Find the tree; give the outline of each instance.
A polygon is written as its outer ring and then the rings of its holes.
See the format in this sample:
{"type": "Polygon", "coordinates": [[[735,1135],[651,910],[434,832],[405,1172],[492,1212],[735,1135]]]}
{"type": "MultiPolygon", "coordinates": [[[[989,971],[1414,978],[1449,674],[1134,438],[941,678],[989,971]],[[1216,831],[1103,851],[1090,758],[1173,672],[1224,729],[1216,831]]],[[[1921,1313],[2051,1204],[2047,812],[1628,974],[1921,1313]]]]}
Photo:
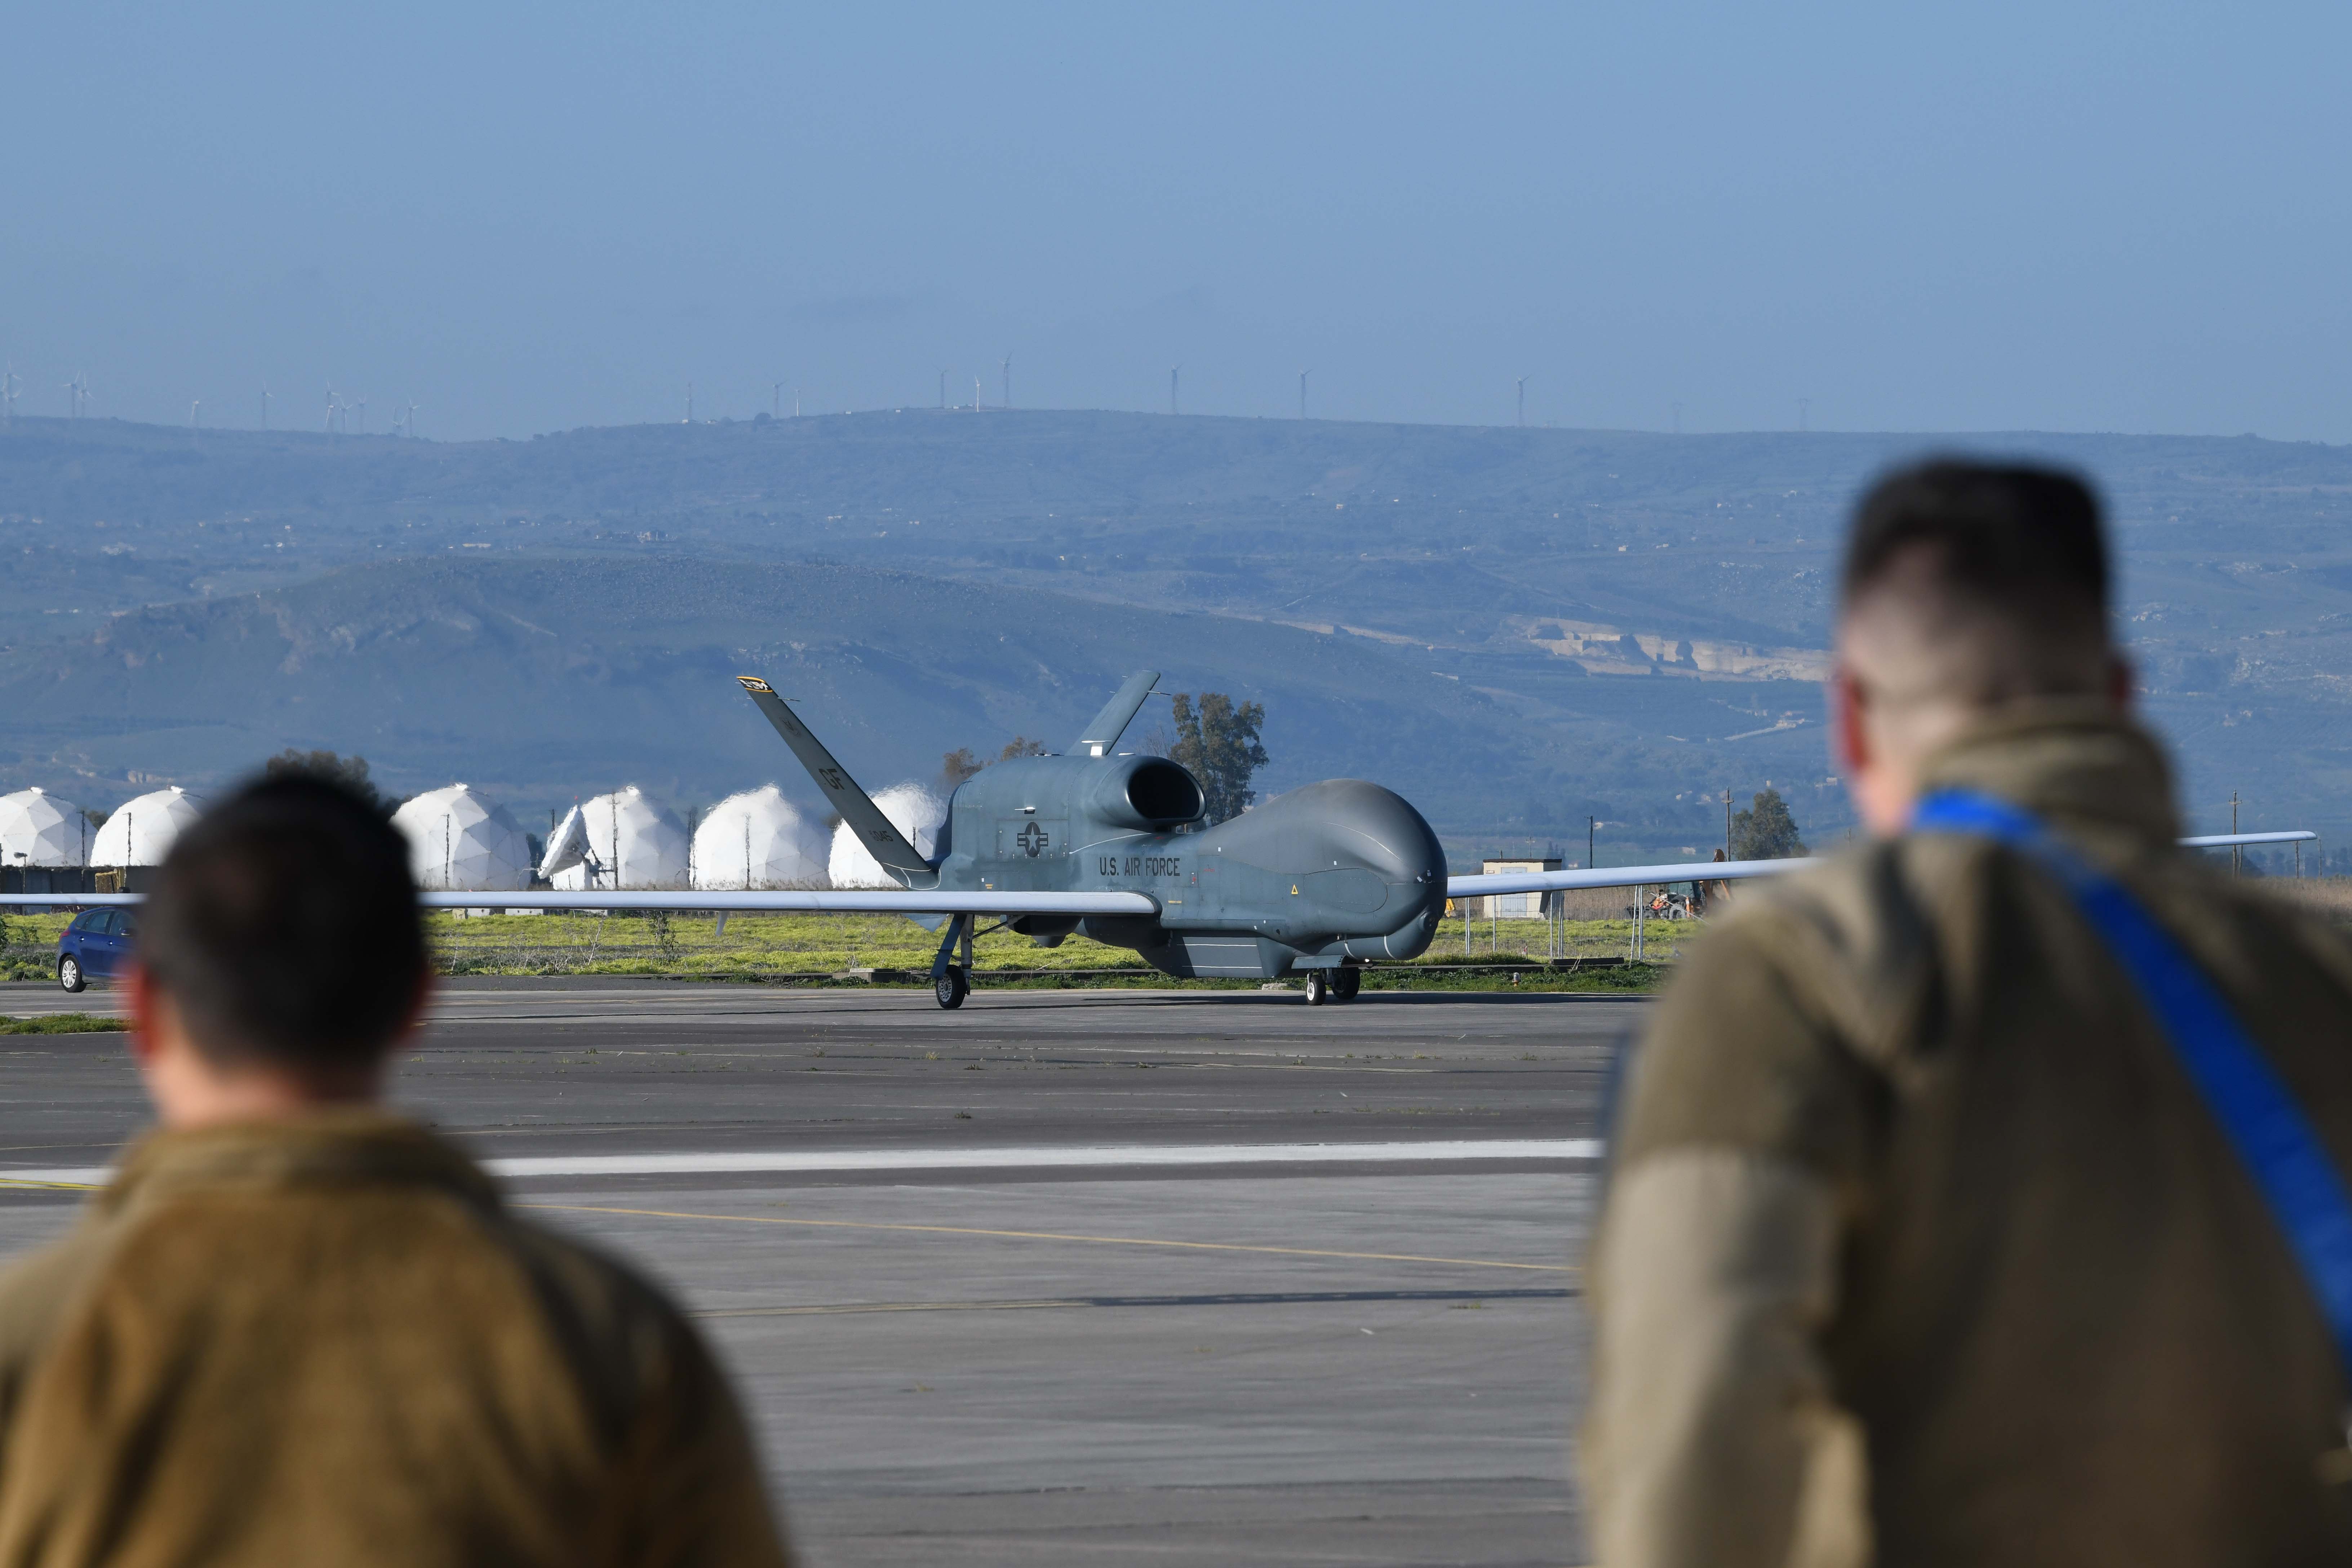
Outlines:
{"type": "Polygon", "coordinates": [[[1788,808],[1778,791],[1769,787],[1754,795],[1752,807],[1739,809],[1731,818],[1729,841],[1730,858],[1735,860],[1770,859],[1803,857],[1810,853],[1788,808]]]}
{"type": "Polygon", "coordinates": [[[388,816],[398,803],[394,798],[380,791],[371,780],[368,761],[358,755],[344,758],[331,751],[315,750],[306,752],[290,747],[264,762],[264,777],[312,776],[342,785],[388,816]]]}
{"type": "Polygon", "coordinates": [[[1042,742],[1018,735],[1003,748],[998,760],[1003,761],[1026,757],[1043,756],[1047,754],[1047,749],[1042,742]]]}
{"type": "Polygon", "coordinates": [[[1215,824],[1237,816],[1256,799],[1250,784],[1254,773],[1270,760],[1259,739],[1265,715],[1263,706],[1251,701],[1235,705],[1226,693],[1206,692],[1200,694],[1197,710],[1191,693],[1173,694],[1172,717],[1176,738],[1168,754],[1200,781],[1206,797],[1205,824],[1215,824]]]}
{"type": "Polygon", "coordinates": [[[945,792],[950,793],[982,771],[984,765],[969,747],[960,747],[943,755],[940,772],[940,780],[945,792]]]}

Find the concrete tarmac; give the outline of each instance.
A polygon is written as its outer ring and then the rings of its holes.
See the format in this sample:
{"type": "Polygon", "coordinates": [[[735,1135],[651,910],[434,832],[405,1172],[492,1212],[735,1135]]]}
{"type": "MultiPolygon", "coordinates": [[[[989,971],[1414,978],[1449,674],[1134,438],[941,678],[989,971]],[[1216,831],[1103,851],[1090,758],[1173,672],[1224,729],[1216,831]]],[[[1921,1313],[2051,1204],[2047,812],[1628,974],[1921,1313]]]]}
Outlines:
{"type": "MultiPolygon", "coordinates": [[[[640,1264],[688,1302],[737,1372],[807,1560],[824,1565],[1052,1563],[1141,1556],[1171,1563],[1571,1563],[1583,1551],[1566,1469],[1583,1373],[1577,1269],[1598,1171],[1580,1151],[1597,1135],[1611,1047],[1639,1022],[1638,999],[1394,993],[1310,1010],[1296,993],[983,991],[952,1015],[921,994],[572,979],[449,982],[394,1097],[485,1158],[544,1158],[567,1172],[509,1181],[515,1202],[640,1264]],[[884,1169],[772,1172],[695,1168],[783,1150],[888,1160],[884,1169]],[[1418,1159],[1415,1143],[1542,1151],[1498,1160],[1418,1159]],[[685,1156],[662,1173],[605,1173],[616,1156],[685,1156]],[[1345,1145],[1312,1164],[1267,1155],[1299,1145],[1345,1145]],[[934,1170],[947,1155],[1003,1162],[934,1170]],[[1038,1150],[1084,1165],[1023,1164],[1038,1150]]],[[[119,1036],[1,1037],[0,1250],[21,1251],[69,1224],[77,1193],[5,1185],[5,1171],[101,1164],[146,1119],[119,1036]]],[[[108,1009],[114,994],[0,985],[0,1013],[108,1009]]]]}

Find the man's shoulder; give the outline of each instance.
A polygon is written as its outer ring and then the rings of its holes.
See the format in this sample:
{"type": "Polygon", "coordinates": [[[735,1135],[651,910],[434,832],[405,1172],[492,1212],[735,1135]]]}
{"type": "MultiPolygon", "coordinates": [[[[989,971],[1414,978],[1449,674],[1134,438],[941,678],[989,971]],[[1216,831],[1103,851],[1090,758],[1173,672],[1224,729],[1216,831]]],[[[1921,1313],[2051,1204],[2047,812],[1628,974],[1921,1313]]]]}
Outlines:
{"type": "Polygon", "coordinates": [[[699,1342],[684,1310],[644,1273],[593,1243],[568,1234],[532,1216],[501,1207],[492,1222],[497,1237],[530,1279],[558,1333],[612,1372],[625,1365],[635,1378],[659,1381],[674,1374],[679,1355],[698,1353],[699,1342]]]}
{"type": "Polygon", "coordinates": [[[1952,845],[1909,839],[1858,842],[1783,875],[1742,888],[1698,945],[1675,989],[1721,1021],[1710,993],[1775,985],[1786,994],[1789,1008],[1872,1057],[1890,1049],[1914,1015],[1934,963],[1936,914],[1941,889],[1960,873],[1952,845]]]}

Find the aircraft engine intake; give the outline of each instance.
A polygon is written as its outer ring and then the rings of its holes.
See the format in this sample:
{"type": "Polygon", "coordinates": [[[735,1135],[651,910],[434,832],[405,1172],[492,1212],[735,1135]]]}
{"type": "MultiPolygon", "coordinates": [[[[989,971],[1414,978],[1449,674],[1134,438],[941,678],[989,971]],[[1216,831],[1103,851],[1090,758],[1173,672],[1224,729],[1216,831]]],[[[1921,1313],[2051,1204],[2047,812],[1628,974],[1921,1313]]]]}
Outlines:
{"type": "Polygon", "coordinates": [[[1086,807],[1094,819],[1113,826],[1145,832],[1164,832],[1198,820],[1204,807],[1204,796],[1199,784],[1183,767],[1166,758],[1147,755],[1122,758],[1114,765],[1101,770],[1087,784],[1086,807]]]}

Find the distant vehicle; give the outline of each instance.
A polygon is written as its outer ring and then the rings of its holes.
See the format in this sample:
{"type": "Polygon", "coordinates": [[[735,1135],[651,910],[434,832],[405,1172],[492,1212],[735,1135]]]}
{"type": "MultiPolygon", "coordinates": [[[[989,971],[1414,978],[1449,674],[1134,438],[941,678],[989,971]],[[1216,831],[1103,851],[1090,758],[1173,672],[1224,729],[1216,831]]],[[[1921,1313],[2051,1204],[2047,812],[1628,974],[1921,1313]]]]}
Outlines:
{"type": "Polygon", "coordinates": [[[92,909],[79,915],[59,936],[57,973],[60,986],[68,993],[81,993],[92,979],[112,979],[127,967],[135,949],[136,910],[130,908],[92,909]]]}

